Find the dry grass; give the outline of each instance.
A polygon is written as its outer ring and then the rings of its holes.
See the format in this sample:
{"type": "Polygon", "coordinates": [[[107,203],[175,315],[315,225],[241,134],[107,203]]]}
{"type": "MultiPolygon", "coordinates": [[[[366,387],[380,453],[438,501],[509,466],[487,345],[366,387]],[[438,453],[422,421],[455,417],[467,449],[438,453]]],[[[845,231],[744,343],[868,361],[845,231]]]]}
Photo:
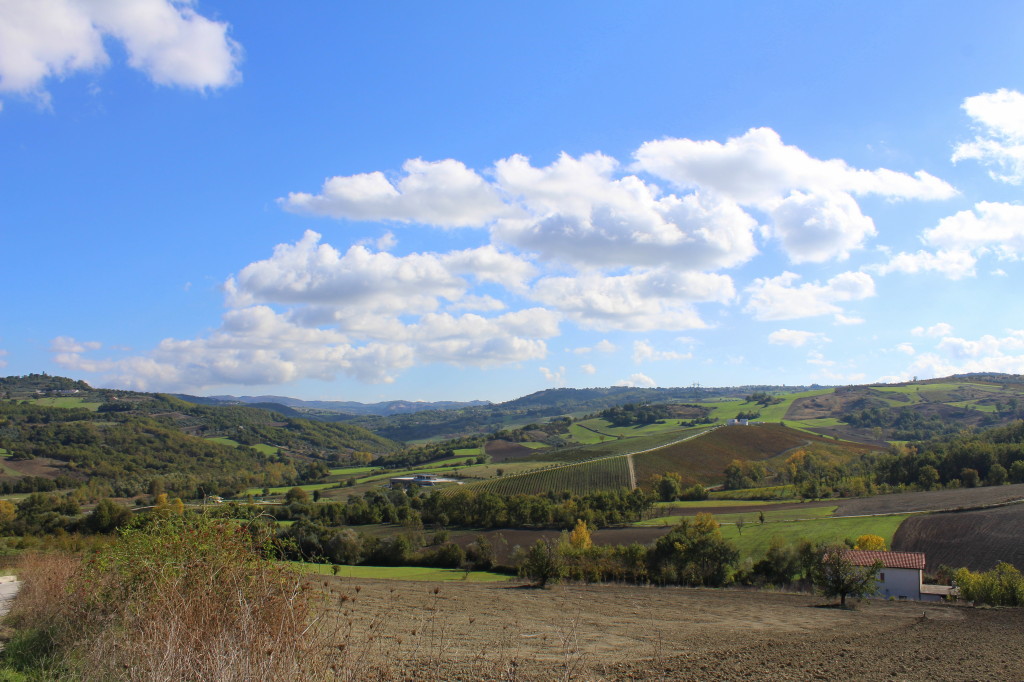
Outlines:
{"type": "Polygon", "coordinates": [[[20,634],[11,645],[36,668],[44,667],[48,678],[129,680],[143,682],[179,680],[230,681],[285,678],[312,680],[333,678],[328,659],[333,633],[326,631],[316,591],[299,576],[257,555],[244,528],[202,520],[197,522],[160,521],[147,530],[127,534],[118,542],[81,560],[67,554],[34,554],[25,557],[18,570],[24,584],[10,617],[20,634]]]}

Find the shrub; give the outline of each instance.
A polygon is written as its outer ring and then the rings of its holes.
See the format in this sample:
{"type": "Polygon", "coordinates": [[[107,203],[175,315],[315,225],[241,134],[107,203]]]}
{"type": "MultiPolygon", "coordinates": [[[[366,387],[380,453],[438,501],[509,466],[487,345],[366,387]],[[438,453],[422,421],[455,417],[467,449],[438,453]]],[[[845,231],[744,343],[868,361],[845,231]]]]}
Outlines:
{"type": "Polygon", "coordinates": [[[25,583],[11,616],[32,656],[25,655],[34,670],[48,664],[70,679],[195,680],[320,679],[325,649],[324,633],[312,624],[313,595],[297,575],[265,558],[253,535],[242,525],[199,517],[170,516],[123,532],[119,539],[80,560],[64,555],[33,555],[20,571],[25,583]]]}

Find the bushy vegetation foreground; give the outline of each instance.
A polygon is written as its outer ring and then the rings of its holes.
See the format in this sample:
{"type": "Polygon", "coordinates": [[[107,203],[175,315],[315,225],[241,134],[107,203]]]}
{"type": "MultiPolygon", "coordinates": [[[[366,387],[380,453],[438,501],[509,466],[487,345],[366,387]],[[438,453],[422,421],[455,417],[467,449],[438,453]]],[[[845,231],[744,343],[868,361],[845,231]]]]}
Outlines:
{"type": "Polygon", "coordinates": [[[262,536],[243,525],[195,516],[155,516],[142,526],[123,531],[118,539],[84,556],[56,553],[35,553],[24,556],[18,569],[23,586],[7,622],[17,628],[4,653],[7,679],[128,680],[187,680],[322,679],[329,673],[327,634],[316,617],[321,612],[313,591],[298,576],[266,557],[262,536]]]}

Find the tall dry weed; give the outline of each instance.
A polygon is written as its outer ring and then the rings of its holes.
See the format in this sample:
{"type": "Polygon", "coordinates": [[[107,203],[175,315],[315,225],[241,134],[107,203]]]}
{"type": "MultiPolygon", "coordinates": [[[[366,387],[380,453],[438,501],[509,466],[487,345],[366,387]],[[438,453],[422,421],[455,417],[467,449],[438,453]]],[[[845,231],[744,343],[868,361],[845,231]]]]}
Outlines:
{"type": "Polygon", "coordinates": [[[176,518],[156,520],[146,528],[128,531],[116,542],[78,561],[66,555],[53,554],[28,556],[18,569],[24,583],[13,613],[15,627],[46,633],[55,666],[66,679],[105,679],[150,682],[177,680],[230,681],[284,679],[318,680],[331,678],[327,663],[328,646],[333,637],[325,630],[316,590],[292,572],[260,556],[247,529],[235,523],[176,518]]]}

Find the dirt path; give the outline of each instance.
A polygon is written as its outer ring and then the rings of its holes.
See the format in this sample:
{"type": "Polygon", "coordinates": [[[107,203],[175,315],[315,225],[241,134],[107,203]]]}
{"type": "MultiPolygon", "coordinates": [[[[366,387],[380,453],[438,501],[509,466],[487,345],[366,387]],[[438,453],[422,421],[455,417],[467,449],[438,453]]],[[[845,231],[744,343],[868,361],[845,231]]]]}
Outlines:
{"type": "Polygon", "coordinates": [[[626,459],[627,459],[628,474],[629,480],[629,487],[631,491],[637,487],[636,474],[633,457],[633,455],[629,454],[626,459]]]}

